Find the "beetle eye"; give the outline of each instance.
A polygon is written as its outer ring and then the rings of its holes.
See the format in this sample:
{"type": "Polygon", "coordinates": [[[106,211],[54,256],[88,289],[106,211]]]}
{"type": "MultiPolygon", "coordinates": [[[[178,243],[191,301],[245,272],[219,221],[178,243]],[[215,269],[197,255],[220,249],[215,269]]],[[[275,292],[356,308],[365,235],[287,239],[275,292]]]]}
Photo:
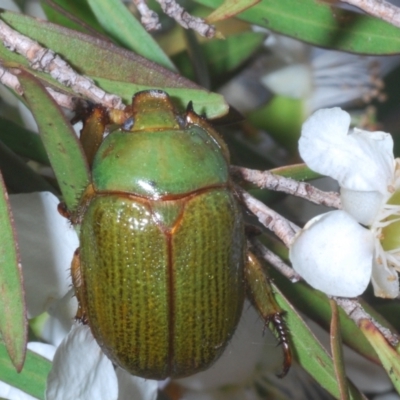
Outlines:
{"type": "Polygon", "coordinates": [[[183,116],[179,115],[176,115],[176,121],[178,122],[179,126],[181,129],[185,129],[186,127],[186,120],[183,116]]]}
{"type": "Polygon", "coordinates": [[[129,117],[124,123],[122,126],[123,129],[128,131],[132,129],[131,128],[134,126],[134,119],[133,117],[129,117]]]}

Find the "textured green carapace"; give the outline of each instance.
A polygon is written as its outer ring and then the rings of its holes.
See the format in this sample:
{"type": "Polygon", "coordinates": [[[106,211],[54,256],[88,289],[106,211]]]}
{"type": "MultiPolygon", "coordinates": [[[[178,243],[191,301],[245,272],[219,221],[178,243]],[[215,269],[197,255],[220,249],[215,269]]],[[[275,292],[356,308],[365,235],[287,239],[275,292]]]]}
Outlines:
{"type": "Polygon", "coordinates": [[[228,168],[220,150],[203,129],[193,126],[183,130],[165,130],[148,132],[144,131],[134,133],[119,130],[109,135],[102,144],[95,158],[93,168],[93,184],[98,191],[117,191],[145,196],[151,196],[156,197],[172,195],[183,195],[187,193],[216,185],[226,184],[228,177],[228,168]]]}
{"type": "Polygon", "coordinates": [[[167,95],[157,90],[136,94],[132,107],[133,125],[110,132],[98,149],[93,164],[91,194],[83,196],[78,217],[82,220],[78,272],[73,269],[74,283],[82,314],[89,324],[94,336],[106,354],[118,365],[135,375],[156,379],[187,376],[207,368],[219,357],[233,333],[240,317],[244,299],[244,278],[245,244],[242,214],[230,187],[228,171],[227,154],[215,132],[199,117],[189,110],[185,116],[177,116],[167,95]]]}

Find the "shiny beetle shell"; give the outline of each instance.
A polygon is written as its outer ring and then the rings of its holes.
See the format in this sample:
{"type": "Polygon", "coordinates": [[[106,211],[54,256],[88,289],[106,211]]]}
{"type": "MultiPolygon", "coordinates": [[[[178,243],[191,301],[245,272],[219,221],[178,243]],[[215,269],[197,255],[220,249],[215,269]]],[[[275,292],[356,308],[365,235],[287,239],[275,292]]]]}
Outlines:
{"type": "Polygon", "coordinates": [[[232,335],[240,317],[245,294],[243,272],[245,256],[244,226],[241,211],[230,187],[227,150],[215,131],[201,118],[189,109],[183,117],[177,115],[168,96],[162,91],[139,92],[133,99],[130,123],[108,134],[97,151],[92,164],[92,183],[82,198],[77,217],[81,222],[79,265],[74,281],[83,319],[87,321],[96,340],[111,360],[134,375],[155,379],[187,376],[208,368],[221,354],[232,335]]]}

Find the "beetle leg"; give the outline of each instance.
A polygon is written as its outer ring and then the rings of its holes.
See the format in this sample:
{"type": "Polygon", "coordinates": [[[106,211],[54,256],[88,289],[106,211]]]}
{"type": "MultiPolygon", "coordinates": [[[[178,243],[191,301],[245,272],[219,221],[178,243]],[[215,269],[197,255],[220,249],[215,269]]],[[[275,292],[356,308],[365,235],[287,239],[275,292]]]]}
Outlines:
{"type": "Polygon", "coordinates": [[[71,272],[72,280],[78,302],[78,309],[75,318],[85,324],[89,323],[88,322],[86,307],[83,301],[83,289],[81,273],[80,264],[80,260],[79,247],[75,252],[72,260],[71,267],[71,272]]]}
{"type": "Polygon", "coordinates": [[[106,108],[100,105],[93,106],[84,119],[83,127],[81,131],[80,138],[81,143],[88,162],[89,166],[91,166],[95,155],[99,147],[103,140],[103,137],[106,126],[109,122],[109,118],[108,113],[106,108]]]}
{"type": "Polygon", "coordinates": [[[67,219],[70,219],[71,215],[67,207],[65,202],[60,202],[57,207],[57,209],[60,215],[67,219]]]}
{"type": "Polygon", "coordinates": [[[277,303],[273,294],[269,279],[263,266],[253,253],[248,252],[248,257],[245,269],[245,276],[247,287],[247,293],[249,298],[264,320],[266,326],[272,323],[279,337],[279,343],[283,346],[284,356],[283,371],[277,376],[282,377],[286,375],[291,365],[292,360],[292,356],[289,344],[288,334],[285,322],[283,318],[284,313],[277,303]]]}

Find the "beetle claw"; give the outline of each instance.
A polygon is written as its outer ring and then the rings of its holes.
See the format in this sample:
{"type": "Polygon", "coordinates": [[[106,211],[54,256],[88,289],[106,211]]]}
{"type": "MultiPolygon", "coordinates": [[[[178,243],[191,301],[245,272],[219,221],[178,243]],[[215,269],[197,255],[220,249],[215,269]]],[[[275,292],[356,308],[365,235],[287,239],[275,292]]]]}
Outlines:
{"type": "Polygon", "coordinates": [[[289,343],[288,334],[287,328],[283,318],[284,312],[278,312],[273,315],[268,319],[267,323],[271,322],[274,326],[279,336],[279,340],[278,345],[282,345],[284,355],[283,368],[281,373],[276,375],[280,378],[283,378],[288,372],[291,366],[292,362],[292,355],[289,343]]]}

